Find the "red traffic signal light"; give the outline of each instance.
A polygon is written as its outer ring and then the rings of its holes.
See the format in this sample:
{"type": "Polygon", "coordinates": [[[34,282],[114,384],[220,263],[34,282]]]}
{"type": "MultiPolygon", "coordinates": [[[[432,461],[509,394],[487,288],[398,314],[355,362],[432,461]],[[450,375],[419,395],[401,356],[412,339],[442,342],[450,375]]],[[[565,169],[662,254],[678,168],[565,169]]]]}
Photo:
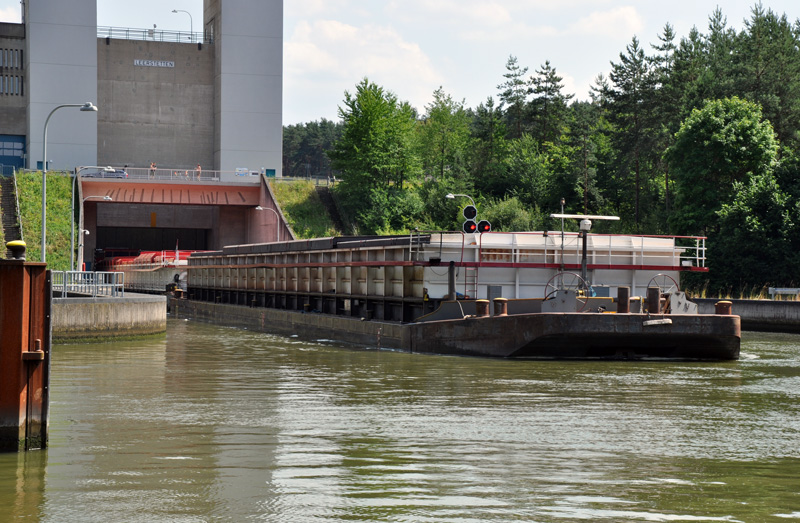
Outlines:
{"type": "Polygon", "coordinates": [[[477,210],[475,206],[471,205],[467,205],[463,210],[463,215],[466,220],[474,220],[477,215],[477,210]]]}
{"type": "Polygon", "coordinates": [[[489,221],[487,220],[481,220],[477,225],[477,230],[482,233],[491,232],[491,225],[489,221]]]}
{"type": "Polygon", "coordinates": [[[466,233],[475,233],[478,227],[474,220],[469,219],[463,222],[463,231],[466,233]]]}

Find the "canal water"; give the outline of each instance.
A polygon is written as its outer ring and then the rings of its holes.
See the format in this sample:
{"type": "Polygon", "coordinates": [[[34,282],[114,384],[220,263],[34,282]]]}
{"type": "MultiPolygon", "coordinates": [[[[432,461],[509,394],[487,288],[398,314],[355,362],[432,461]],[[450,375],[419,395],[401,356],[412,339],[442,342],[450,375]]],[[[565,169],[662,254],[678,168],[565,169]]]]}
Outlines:
{"type": "Polygon", "coordinates": [[[800,336],[745,333],[741,361],[720,363],[504,361],[355,349],[324,340],[312,342],[171,319],[166,338],[98,345],[58,345],[53,348],[50,449],[24,454],[0,454],[0,521],[154,522],[257,521],[280,522],[380,521],[406,522],[723,521],[754,522],[800,520],[800,336]]]}

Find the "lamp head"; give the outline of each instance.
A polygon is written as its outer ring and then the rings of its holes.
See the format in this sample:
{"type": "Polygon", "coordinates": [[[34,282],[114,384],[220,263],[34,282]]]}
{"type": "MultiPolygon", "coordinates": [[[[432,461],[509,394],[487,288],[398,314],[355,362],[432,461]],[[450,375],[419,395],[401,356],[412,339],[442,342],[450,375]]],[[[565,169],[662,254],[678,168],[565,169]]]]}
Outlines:
{"type": "Polygon", "coordinates": [[[98,108],[91,102],[87,102],[82,106],[80,107],[80,111],[88,111],[97,112],[98,108]]]}
{"type": "Polygon", "coordinates": [[[450,199],[454,199],[455,197],[456,196],[452,193],[448,193],[445,197],[445,198],[450,199]]]}
{"type": "Polygon", "coordinates": [[[177,13],[178,12],[175,8],[174,10],[173,8],[172,13],[177,13]]]}

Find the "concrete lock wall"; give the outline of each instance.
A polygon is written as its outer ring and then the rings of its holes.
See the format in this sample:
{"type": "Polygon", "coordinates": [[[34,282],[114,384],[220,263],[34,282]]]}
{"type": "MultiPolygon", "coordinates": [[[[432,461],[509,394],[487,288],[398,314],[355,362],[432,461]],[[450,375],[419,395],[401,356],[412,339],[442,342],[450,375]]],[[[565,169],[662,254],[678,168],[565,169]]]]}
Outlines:
{"type": "MultiPolygon", "coordinates": [[[[732,303],[732,314],[741,316],[742,330],[752,330],[786,332],[800,332],[800,301],[741,300],[733,299],[726,299],[732,303]]],[[[702,314],[715,314],[715,304],[723,299],[691,299],[698,304],[698,312],[702,314]]]]}
{"type": "Polygon", "coordinates": [[[0,114],[0,127],[3,131],[2,134],[19,135],[27,135],[27,107],[28,103],[27,88],[24,81],[25,73],[23,57],[25,45],[24,34],[24,26],[20,24],[0,23],[0,47],[5,53],[5,57],[0,59],[0,65],[2,65],[2,74],[11,85],[4,85],[0,86],[0,114]]]}
{"type": "Polygon", "coordinates": [[[98,149],[99,165],[128,165],[132,167],[147,167],[151,161],[173,168],[194,169],[198,163],[207,170],[214,169],[214,66],[215,46],[101,38],[97,40],[98,88],[98,105],[100,109],[97,124],[99,136],[98,149]]]}
{"type": "MultiPolygon", "coordinates": [[[[204,28],[213,32],[217,56],[215,118],[219,136],[215,158],[220,170],[230,172],[239,167],[274,169],[277,177],[282,175],[282,85],[283,63],[283,0],[277,0],[224,0],[218,1],[204,0],[204,28]]],[[[223,181],[233,180],[234,175],[223,173],[223,181]]]]}
{"type": "Polygon", "coordinates": [[[157,334],[166,332],[166,296],[130,295],[123,298],[53,298],[52,311],[53,339],[60,342],[92,338],[103,338],[157,334]]]}
{"type": "MultiPolygon", "coordinates": [[[[43,153],[43,130],[48,116],[55,107],[62,104],[80,104],[97,101],[96,0],[38,0],[25,2],[26,45],[25,66],[27,70],[28,117],[28,168],[35,168],[43,153]]],[[[98,136],[97,118],[101,113],[79,111],[75,106],[56,112],[48,125],[47,148],[49,168],[71,170],[77,165],[96,165],[98,136]]]]}

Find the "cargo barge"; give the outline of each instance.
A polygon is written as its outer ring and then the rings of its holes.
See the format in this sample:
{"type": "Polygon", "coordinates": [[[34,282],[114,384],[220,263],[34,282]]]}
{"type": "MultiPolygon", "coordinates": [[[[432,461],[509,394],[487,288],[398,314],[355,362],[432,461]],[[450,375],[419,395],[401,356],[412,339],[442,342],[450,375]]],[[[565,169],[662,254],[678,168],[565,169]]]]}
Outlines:
{"type": "Polygon", "coordinates": [[[739,357],[740,319],[728,311],[712,315],[697,314],[697,308],[680,289],[680,275],[687,271],[705,271],[705,238],[590,234],[547,231],[523,233],[414,233],[408,236],[327,238],[226,247],[220,251],[192,253],[188,258],[186,291],[171,300],[171,309],[177,316],[211,320],[281,334],[294,334],[412,352],[517,358],[532,358],[730,360],[739,357]]]}
{"type": "Polygon", "coordinates": [[[125,291],[150,294],[161,294],[174,289],[186,290],[187,266],[189,256],[196,251],[177,250],[139,251],[130,254],[118,255],[112,250],[105,252],[100,250],[103,256],[100,262],[94,263],[98,271],[117,272],[124,274],[123,283],[125,291]]]}

